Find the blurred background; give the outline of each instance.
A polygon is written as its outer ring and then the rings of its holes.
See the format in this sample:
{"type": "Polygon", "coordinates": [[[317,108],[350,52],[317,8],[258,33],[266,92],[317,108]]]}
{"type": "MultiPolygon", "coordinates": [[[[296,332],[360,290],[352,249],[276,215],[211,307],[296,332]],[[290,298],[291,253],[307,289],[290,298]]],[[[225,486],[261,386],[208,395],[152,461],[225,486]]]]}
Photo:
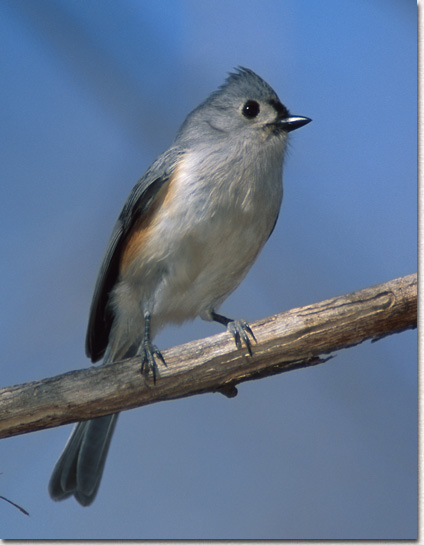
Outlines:
{"type": "MultiPolygon", "coordinates": [[[[282,213],[271,239],[242,285],[223,305],[222,313],[249,321],[400,277],[416,271],[416,1],[409,0],[39,0],[2,0],[0,7],[0,122],[1,322],[1,386],[8,386],[91,366],[84,354],[85,331],[94,283],[110,232],[130,189],[156,156],[168,147],[186,114],[223,82],[228,72],[238,65],[248,66],[269,82],[293,114],[309,116],[314,122],[293,134],[284,174],[285,192],[282,213]]],[[[417,536],[416,331],[411,331],[342,351],[327,364],[241,385],[235,400],[214,393],[155,405],[121,414],[98,496],[92,507],[82,508],[73,500],[54,504],[46,493],[50,473],[71,430],[71,425],[0,441],[0,493],[31,512],[28,518],[5,502],[0,502],[0,538],[11,538],[352,539],[411,539],[417,536]]],[[[179,328],[166,328],[156,340],[161,349],[223,331],[219,325],[196,321],[179,328]]]]}

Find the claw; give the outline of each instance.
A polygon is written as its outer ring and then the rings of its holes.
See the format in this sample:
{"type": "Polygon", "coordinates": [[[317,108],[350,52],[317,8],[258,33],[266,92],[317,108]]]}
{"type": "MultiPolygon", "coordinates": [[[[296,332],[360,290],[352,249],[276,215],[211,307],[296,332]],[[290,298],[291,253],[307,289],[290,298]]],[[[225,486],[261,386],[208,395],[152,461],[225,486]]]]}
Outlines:
{"type": "Polygon", "coordinates": [[[143,344],[141,355],[141,374],[148,375],[151,369],[152,372],[154,384],[156,384],[156,378],[158,367],[156,359],[160,360],[166,367],[166,363],[159,349],[149,341],[146,340],[143,344]]]}
{"type": "Polygon", "coordinates": [[[141,350],[141,373],[145,375],[149,374],[150,370],[152,371],[154,384],[156,384],[156,375],[158,370],[158,366],[155,359],[159,359],[166,367],[167,365],[160,351],[156,345],[152,344],[151,340],[150,331],[150,323],[151,317],[149,313],[145,313],[145,327],[144,338],[141,350]]]}
{"type": "Polygon", "coordinates": [[[234,338],[237,348],[240,349],[242,348],[242,340],[245,345],[248,351],[250,356],[252,356],[251,339],[250,341],[249,334],[256,343],[257,341],[252,330],[249,325],[245,320],[233,320],[228,323],[227,328],[234,338]]]}
{"type": "Polygon", "coordinates": [[[249,334],[256,343],[257,341],[253,332],[248,323],[244,320],[232,320],[221,315],[211,312],[211,316],[213,320],[218,322],[226,326],[228,331],[233,336],[237,348],[242,350],[242,341],[247,349],[250,356],[252,356],[251,339],[250,341],[249,334]]]}

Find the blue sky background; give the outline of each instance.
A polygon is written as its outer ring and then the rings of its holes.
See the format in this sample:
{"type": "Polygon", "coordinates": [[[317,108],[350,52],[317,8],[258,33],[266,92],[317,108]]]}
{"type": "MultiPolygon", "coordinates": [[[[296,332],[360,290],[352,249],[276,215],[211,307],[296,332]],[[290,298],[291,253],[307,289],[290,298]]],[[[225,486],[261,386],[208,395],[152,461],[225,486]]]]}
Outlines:
{"type": "MultiPolygon", "coordinates": [[[[416,3],[411,0],[119,0],[2,0],[0,7],[0,95],[1,351],[1,386],[43,378],[90,365],[84,354],[84,339],[91,296],[103,252],[115,220],[130,189],[154,158],[168,147],[185,115],[224,81],[227,72],[237,65],[249,66],[270,83],[293,114],[310,116],[314,122],[293,134],[285,169],[285,198],[276,230],[245,281],[221,308],[228,315],[253,320],[412,273],[416,268],[416,3]]],[[[416,333],[411,331],[342,351],[327,364],[241,385],[236,399],[210,394],[134,410],[121,415],[98,496],[91,508],[81,508],[74,500],[52,503],[46,490],[51,471],[72,427],[68,426],[0,441],[0,493],[28,509],[30,518],[0,501],[0,538],[230,538],[281,539],[414,538],[416,534],[416,333]]],[[[162,349],[223,330],[217,325],[196,321],[179,328],[166,328],[156,340],[162,349]]]]}

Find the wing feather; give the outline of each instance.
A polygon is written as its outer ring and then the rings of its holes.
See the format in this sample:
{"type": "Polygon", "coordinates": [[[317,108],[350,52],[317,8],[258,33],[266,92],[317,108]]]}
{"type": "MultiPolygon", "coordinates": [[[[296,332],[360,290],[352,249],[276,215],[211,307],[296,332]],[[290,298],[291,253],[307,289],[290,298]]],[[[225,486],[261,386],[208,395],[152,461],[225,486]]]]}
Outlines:
{"type": "Polygon", "coordinates": [[[183,154],[181,149],[173,147],[159,157],[136,184],[133,188],[124,205],[113,230],[105,252],[98,276],[91,305],[89,320],[86,337],[86,354],[94,363],[102,358],[106,350],[113,321],[113,313],[108,304],[110,293],[118,280],[120,260],[126,238],[135,222],[139,220],[149,212],[161,187],[169,180],[183,154]]]}

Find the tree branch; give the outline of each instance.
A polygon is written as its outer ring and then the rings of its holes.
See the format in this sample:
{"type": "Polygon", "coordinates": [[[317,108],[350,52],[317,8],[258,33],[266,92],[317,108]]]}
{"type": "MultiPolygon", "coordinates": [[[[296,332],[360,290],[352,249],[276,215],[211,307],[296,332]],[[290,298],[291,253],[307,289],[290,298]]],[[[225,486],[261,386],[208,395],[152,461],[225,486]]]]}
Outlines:
{"type": "Polygon", "coordinates": [[[167,367],[160,365],[160,375],[155,386],[151,377],[140,375],[140,358],[134,358],[118,363],[74,371],[55,377],[6,388],[0,390],[0,437],[6,437],[88,419],[161,401],[180,398],[201,393],[218,391],[230,397],[237,395],[236,384],[295,369],[323,363],[320,356],[355,345],[369,339],[377,340],[385,336],[417,327],[417,278],[415,274],[372,287],[266,318],[250,324],[258,342],[253,344],[253,356],[249,356],[246,350],[235,350],[234,341],[227,332],[169,349],[163,352],[167,367]]]}

